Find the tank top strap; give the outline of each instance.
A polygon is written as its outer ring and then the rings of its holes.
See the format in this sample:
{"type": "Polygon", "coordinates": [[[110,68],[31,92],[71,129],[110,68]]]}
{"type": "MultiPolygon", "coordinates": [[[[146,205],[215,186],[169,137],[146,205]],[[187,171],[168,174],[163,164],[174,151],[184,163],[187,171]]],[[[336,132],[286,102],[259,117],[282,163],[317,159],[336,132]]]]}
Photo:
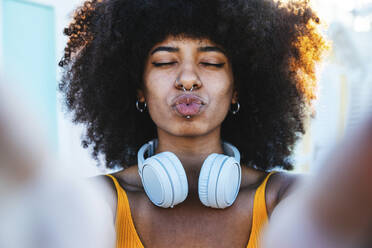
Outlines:
{"type": "Polygon", "coordinates": [[[116,248],[144,248],[136,231],[131,214],[129,202],[127,195],[124,189],[120,185],[116,178],[111,175],[105,175],[113,180],[117,193],[117,198],[116,221],[115,225],[116,227],[116,248]]]}
{"type": "MultiPolygon", "coordinates": [[[[116,232],[117,236],[116,241],[116,248],[144,248],[144,247],[136,231],[131,214],[130,207],[127,195],[124,189],[120,185],[116,178],[111,175],[105,175],[113,180],[117,193],[117,199],[116,222],[116,232]]],[[[259,187],[257,189],[255,193],[253,210],[252,225],[251,232],[247,248],[259,248],[259,242],[260,235],[262,228],[266,223],[268,219],[265,196],[266,185],[269,178],[274,172],[270,172],[266,177],[259,187]]]]}
{"type": "Polygon", "coordinates": [[[271,171],[266,177],[261,184],[257,189],[255,193],[253,211],[251,232],[247,248],[258,248],[260,243],[260,235],[265,224],[267,223],[268,219],[268,218],[265,195],[266,187],[268,181],[271,175],[275,173],[275,171],[271,171]]]}

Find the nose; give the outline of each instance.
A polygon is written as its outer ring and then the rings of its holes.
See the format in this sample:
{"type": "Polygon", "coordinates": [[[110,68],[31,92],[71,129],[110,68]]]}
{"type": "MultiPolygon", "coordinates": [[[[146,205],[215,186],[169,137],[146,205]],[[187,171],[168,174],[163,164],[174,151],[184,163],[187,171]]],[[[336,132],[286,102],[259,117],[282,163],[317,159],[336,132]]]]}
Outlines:
{"type": "Polygon", "coordinates": [[[193,91],[200,88],[202,85],[202,83],[197,73],[193,68],[189,67],[190,68],[184,68],[177,77],[175,81],[175,87],[178,89],[186,91],[193,91]]]}

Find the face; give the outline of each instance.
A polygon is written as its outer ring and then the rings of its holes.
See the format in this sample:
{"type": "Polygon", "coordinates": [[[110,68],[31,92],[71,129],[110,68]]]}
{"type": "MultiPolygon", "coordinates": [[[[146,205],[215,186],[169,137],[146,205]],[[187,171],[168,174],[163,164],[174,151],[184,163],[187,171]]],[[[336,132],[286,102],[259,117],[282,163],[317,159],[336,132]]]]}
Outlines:
{"type": "Polygon", "coordinates": [[[141,102],[146,101],[150,116],[160,130],[176,136],[199,136],[219,129],[229,110],[231,104],[236,102],[236,92],[234,92],[232,69],[229,61],[222,48],[207,39],[178,38],[171,36],[162,42],[155,45],[150,51],[145,66],[143,77],[144,85],[144,89],[138,91],[138,97],[141,102]]]}

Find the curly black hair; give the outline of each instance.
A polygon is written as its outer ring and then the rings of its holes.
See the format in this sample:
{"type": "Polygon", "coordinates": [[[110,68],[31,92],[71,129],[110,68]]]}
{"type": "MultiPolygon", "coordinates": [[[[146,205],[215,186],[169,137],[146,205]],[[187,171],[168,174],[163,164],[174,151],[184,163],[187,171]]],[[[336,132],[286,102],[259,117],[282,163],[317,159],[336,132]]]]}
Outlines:
{"type": "Polygon", "coordinates": [[[85,123],[87,128],[82,142],[85,148],[91,147],[93,157],[98,160],[100,154],[104,155],[106,167],[111,168],[118,165],[125,168],[136,163],[138,150],[141,145],[157,136],[156,127],[148,114],[139,113],[136,108],[137,90],[143,87],[143,72],[146,59],[151,48],[170,35],[197,38],[207,38],[223,47],[232,65],[235,86],[238,91],[241,108],[237,115],[228,114],[222,125],[221,138],[234,144],[241,151],[241,162],[257,169],[266,171],[278,166],[288,170],[293,168],[290,157],[295,143],[305,131],[304,125],[308,107],[315,98],[316,83],[315,68],[327,49],[327,42],[319,30],[320,20],[311,8],[307,0],[292,1],[287,3],[270,0],[89,0],[76,10],[73,20],[64,32],[69,38],[64,55],[59,64],[63,69],[63,76],[59,86],[69,111],[73,113],[75,123],[85,123]]]}

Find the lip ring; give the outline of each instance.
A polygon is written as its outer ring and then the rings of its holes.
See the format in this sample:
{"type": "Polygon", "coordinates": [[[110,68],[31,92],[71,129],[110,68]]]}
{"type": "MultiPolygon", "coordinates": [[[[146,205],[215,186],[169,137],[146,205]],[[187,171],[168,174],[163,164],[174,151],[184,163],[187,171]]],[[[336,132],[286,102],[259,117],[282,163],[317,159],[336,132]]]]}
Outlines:
{"type": "Polygon", "coordinates": [[[187,114],[185,115],[180,113],[177,109],[177,105],[174,105],[172,108],[178,116],[185,118],[188,120],[192,119],[190,118],[192,117],[200,114],[200,113],[204,107],[204,106],[206,106],[201,104],[197,113],[193,114],[187,114]]]}

